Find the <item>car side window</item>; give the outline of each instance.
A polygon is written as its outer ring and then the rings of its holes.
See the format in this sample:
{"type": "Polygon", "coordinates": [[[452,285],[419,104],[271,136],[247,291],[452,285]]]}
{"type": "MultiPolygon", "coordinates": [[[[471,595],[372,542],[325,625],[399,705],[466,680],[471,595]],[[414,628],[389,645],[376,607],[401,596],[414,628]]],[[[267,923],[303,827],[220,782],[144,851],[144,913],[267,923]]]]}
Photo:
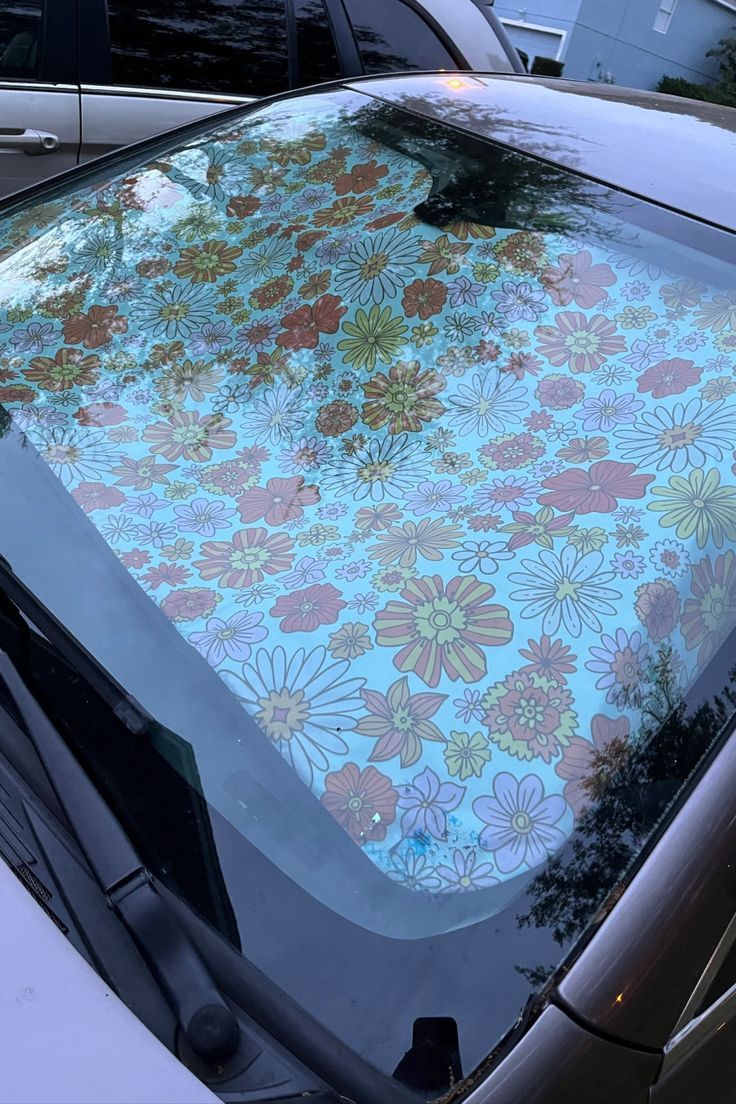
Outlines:
{"type": "Polygon", "coordinates": [[[400,0],[345,0],[366,73],[371,74],[401,70],[457,69],[457,63],[436,33],[419,13],[400,0]]]}
{"type": "Polygon", "coordinates": [[[264,96],[284,91],[288,86],[288,57],[285,0],[170,0],[164,5],[149,5],[139,0],[107,0],[111,52],[112,82],[118,85],[176,90],[264,96]]]}
{"type": "Polygon", "coordinates": [[[341,75],[339,62],[333,37],[323,0],[293,0],[296,19],[298,68],[298,83],[303,86],[334,80],[341,75]]]}
{"type": "Polygon", "coordinates": [[[40,69],[43,14],[43,0],[20,0],[13,2],[0,4],[0,78],[37,78],[40,69]]]}

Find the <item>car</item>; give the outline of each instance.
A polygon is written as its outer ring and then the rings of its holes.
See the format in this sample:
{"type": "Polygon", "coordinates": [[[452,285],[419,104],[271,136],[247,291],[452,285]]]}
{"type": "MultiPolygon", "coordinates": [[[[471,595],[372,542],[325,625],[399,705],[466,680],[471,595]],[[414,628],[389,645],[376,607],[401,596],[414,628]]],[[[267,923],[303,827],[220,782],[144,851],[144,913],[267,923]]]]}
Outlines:
{"type": "Polygon", "coordinates": [[[204,4],[178,0],[159,12],[135,0],[29,0],[4,5],[0,20],[0,195],[5,195],[124,145],[250,99],[337,78],[402,69],[475,69],[523,72],[520,59],[488,0],[353,0],[211,0],[204,4]]]}
{"type": "Polygon", "coordinates": [[[116,996],[85,960],[76,952],[52,920],[47,917],[4,862],[0,866],[0,896],[4,904],[0,924],[3,940],[3,986],[0,995],[0,1016],[6,1031],[7,1048],[16,1054],[15,1064],[4,1064],[1,1098],[6,1101],[73,1101],[77,1104],[167,1104],[174,1100],[183,1104],[217,1104],[217,1098],[173,1057],[116,996]],[[68,1015],[70,991],[74,993],[74,1015],[68,1015]]]}
{"type": "Polygon", "coordinates": [[[0,209],[0,472],[0,851],[37,903],[124,1004],[213,1093],[224,1100],[474,1104],[726,1104],[733,1099],[736,978],[734,957],[736,510],[736,302],[734,286],[736,111],[617,87],[459,71],[345,80],[240,106],[107,156],[5,201],[0,209]]]}

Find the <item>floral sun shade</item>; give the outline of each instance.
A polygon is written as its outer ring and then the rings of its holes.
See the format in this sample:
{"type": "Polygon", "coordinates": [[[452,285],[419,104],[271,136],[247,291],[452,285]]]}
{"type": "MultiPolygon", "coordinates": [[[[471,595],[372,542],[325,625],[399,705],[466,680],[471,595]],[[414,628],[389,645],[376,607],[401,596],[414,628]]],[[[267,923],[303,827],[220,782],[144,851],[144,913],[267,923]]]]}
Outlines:
{"type": "Polygon", "coordinates": [[[326,809],[380,868],[407,887],[438,892],[474,890],[535,867],[562,844],[588,799],[584,780],[598,751],[638,732],[644,697],[664,674],[684,689],[710,656],[736,615],[736,475],[736,295],[613,249],[565,236],[456,223],[436,230],[411,214],[432,183],[423,166],[351,129],[332,98],[311,97],[215,128],[162,159],[6,220],[0,275],[0,400],[134,578],[223,679],[326,809]]]}

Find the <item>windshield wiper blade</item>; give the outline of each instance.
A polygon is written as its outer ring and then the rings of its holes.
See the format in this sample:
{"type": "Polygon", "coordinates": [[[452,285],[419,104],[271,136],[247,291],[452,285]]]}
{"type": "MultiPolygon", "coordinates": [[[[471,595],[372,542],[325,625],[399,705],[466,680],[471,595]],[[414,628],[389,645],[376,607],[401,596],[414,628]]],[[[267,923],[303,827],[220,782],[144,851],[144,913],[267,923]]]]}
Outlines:
{"type": "Polygon", "coordinates": [[[224,1062],[238,1047],[240,1033],[237,1020],[221,996],[192,942],[154,885],[152,879],[116,817],[22,679],[8,655],[0,649],[0,676],[21,719],[77,840],[104,894],[135,940],[168,1001],[193,1051],[207,1062],[224,1062]]]}
{"type": "Polygon", "coordinates": [[[0,594],[5,596],[63,656],[68,658],[74,668],[108,705],[113,713],[133,735],[143,735],[149,727],[153,719],[137,700],[130,695],[64,627],[18,576],[6,558],[0,554],[0,594]]]}

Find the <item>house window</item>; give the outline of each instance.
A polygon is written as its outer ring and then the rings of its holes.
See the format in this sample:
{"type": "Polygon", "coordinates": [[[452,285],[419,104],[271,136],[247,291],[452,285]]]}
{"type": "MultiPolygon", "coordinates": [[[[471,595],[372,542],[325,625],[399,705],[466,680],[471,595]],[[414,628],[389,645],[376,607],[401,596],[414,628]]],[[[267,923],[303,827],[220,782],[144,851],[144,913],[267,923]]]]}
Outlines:
{"type": "Polygon", "coordinates": [[[663,34],[667,32],[678,0],[661,0],[655,18],[653,26],[654,30],[663,34]]]}

